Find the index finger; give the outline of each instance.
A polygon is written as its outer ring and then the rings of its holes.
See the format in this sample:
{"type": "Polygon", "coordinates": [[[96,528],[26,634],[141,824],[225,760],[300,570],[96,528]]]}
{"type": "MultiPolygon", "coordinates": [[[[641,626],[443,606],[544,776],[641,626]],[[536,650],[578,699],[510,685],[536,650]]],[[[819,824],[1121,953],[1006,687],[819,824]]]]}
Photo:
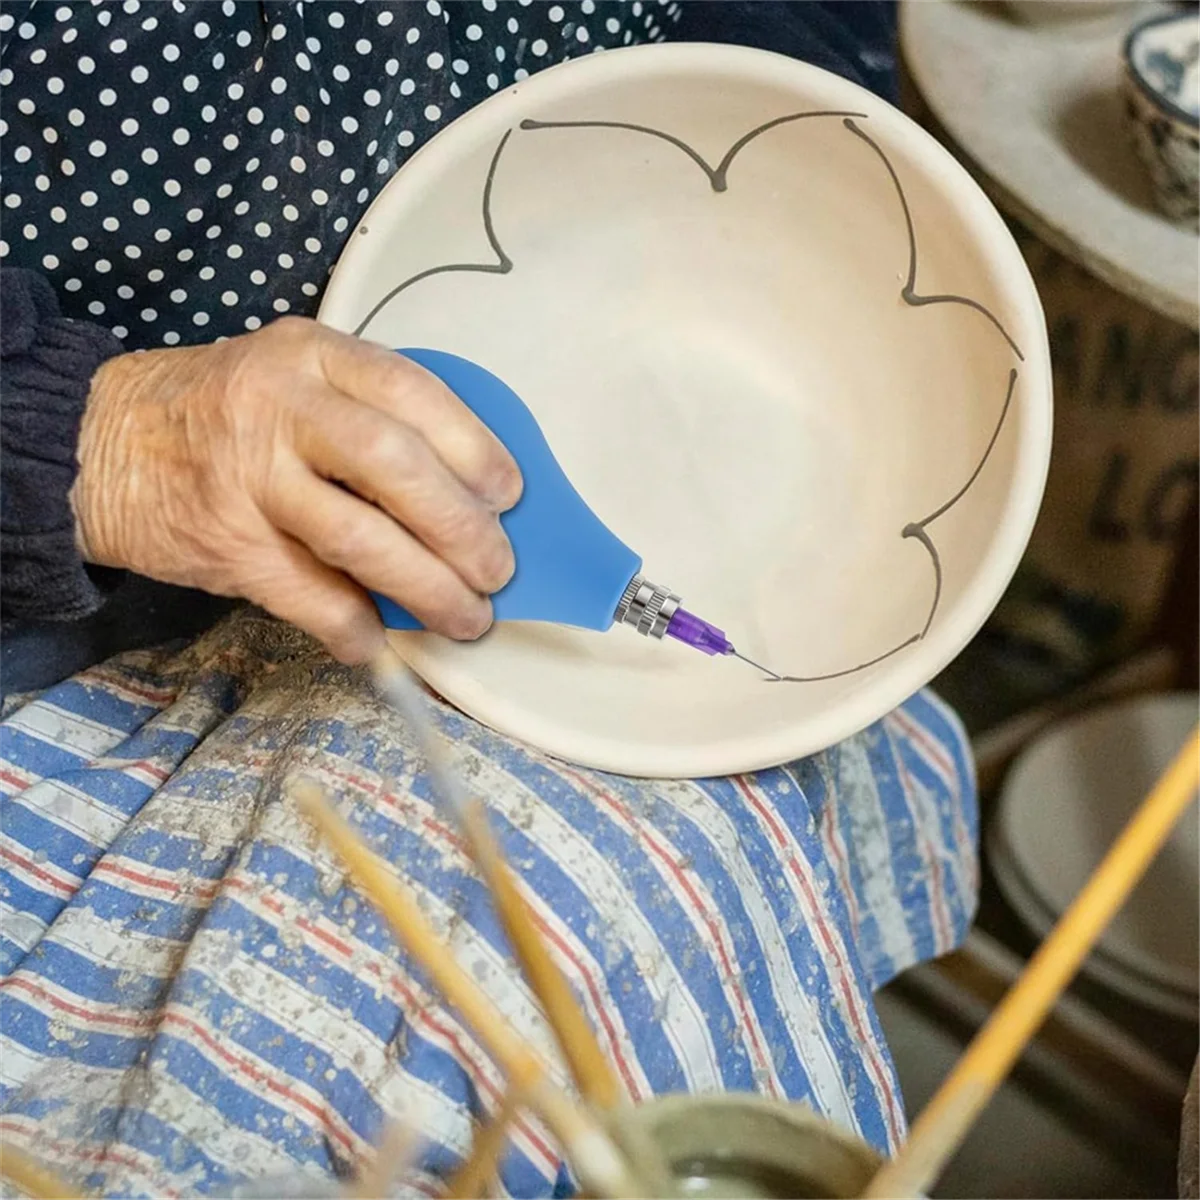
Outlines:
{"type": "Polygon", "coordinates": [[[522,487],[520,471],[510,453],[488,428],[440,379],[413,361],[383,347],[326,328],[317,345],[322,369],[330,385],[418,430],[446,465],[473,491],[498,511],[505,511],[517,503],[522,487]]]}

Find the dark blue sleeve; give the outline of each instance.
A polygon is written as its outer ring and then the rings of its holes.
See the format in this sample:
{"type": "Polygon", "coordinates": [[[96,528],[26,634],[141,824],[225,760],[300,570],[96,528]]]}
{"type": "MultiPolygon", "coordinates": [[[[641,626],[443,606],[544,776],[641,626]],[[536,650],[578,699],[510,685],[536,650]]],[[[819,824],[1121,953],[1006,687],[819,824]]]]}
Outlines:
{"type": "Polygon", "coordinates": [[[121,342],[99,326],[62,317],[54,291],[41,275],[28,269],[0,268],[0,550],[0,696],[38,690],[123,650],[198,634],[231,608],[233,601],[152,581],[127,572],[85,566],[76,547],[69,492],[75,478],[78,434],[92,377],[102,362],[122,352],[121,342]]]}
{"type": "Polygon", "coordinates": [[[103,595],[85,566],[75,544],[74,521],[68,497],[77,469],[75,454],[79,430],[92,376],[104,361],[122,352],[121,344],[110,332],[92,324],[62,318],[53,289],[40,274],[15,268],[0,270],[0,436],[4,450],[0,462],[0,610],[6,624],[13,619],[75,620],[98,610],[103,595]]]}
{"type": "Polygon", "coordinates": [[[896,6],[893,0],[835,0],[684,0],[680,21],[672,32],[672,40],[715,42],[742,45],[773,51],[805,61],[838,74],[869,89],[894,105],[898,100],[898,80],[896,56],[896,6]]]}

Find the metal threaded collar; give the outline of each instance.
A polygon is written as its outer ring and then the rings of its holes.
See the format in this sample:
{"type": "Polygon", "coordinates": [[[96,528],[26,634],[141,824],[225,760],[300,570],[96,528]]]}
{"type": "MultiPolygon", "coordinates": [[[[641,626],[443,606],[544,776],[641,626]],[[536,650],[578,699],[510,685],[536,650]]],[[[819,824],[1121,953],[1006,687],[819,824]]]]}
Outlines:
{"type": "Polygon", "coordinates": [[[681,603],[680,597],[648,581],[640,574],[636,574],[627,586],[618,604],[614,618],[616,622],[633,626],[640,634],[658,639],[663,637],[672,617],[681,603]]]}

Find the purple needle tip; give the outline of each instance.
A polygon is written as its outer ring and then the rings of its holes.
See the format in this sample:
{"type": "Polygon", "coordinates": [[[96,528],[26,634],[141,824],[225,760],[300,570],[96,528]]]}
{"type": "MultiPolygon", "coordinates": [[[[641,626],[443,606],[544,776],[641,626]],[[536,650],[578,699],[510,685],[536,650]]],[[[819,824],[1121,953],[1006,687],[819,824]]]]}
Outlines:
{"type": "Polygon", "coordinates": [[[666,635],[672,637],[709,655],[730,655],[738,658],[775,679],[779,679],[778,674],[738,653],[723,631],[680,607],[673,614],[665,631],[666,635]]]}
{"type": "Polygon", "coordinates": [[[734,653],[734,648],[721,630],[682,608],[678,608],[672,616],[666,630],[666,635],[672,637],[709,655],[725,655],[734,653]]]}

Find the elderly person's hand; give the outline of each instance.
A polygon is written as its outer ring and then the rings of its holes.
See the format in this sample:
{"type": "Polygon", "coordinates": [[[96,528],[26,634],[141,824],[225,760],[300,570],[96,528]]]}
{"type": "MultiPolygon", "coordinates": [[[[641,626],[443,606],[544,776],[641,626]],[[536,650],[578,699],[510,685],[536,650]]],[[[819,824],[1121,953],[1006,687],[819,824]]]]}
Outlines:
{"type": "Polygon", "coordinates": [[[72,494],[79,544],[87,560],[219,594],[245,597],[315,635],[343,662],[364,661],[382,642],[382,624],[364,588],[374,589],[410,609],[427,627],[460,640],[480,636],[492,622],[489,594],[506,584],[514,569],[513,554],[497,516],[516,503],[522,486],[519,471],[504,447],[437,378],[392,352],[300,318],[285,318],[254,333],[212,345],[127,354],[104,365],[93,380],[78,445],[79,473],[72,494]]]}

